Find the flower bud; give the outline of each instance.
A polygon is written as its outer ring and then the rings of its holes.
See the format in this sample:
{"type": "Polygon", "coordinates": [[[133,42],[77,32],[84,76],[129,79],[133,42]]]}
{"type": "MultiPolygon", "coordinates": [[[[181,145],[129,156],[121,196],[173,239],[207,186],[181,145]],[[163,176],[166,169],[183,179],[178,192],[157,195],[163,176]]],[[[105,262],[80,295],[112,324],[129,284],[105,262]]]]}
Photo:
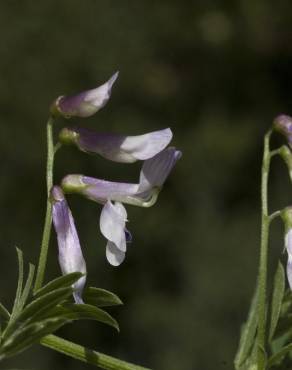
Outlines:
{"type": "Polygon", "coordinates": [[[274,119],[273,125],[274,129],[284,135],[287,139],[290,146],[292,146],[292,117],[283,114],[278,116],[274,119]]]}
{"type": "Polygon", "coordinates": [[[118,72],[116,72],[107,82],[97,88],[85,91],[78,94],[67,96],[62,96],[58,97],[52,105],[51,109],[51,113],[56,116],[62,116],[66,118],[75,117],[88,117],[93,115],[105,105],[110,98],[111,92],[112,87],[118,76],[118,72]]]}
{"type": "MultiPolygon", "coordinates": [[[[59,253],[58,257],[60,266],[63,274],[66,274],[76,272],[80,272],[86,275],[86,265],[83,256],[77,232],[75,226],[73,217],[61,188],[57,186],[53,186],[51,193],[51,201],[53,206],[52,215],[54,227],[57,235],[58,247],[59,253]]],[[[74,290],[73,295],[76,303],[80,304],[83,303],[82,296],[82,292],[87,278],[83,275],[73,286],[74,290]]]]}
{"type": "Polygon", "coordinates": [[[285,145],[284,145],[279,149],[279,153],[282,158],[286,164],[286,165],[288,169],[289,175],[291,181],[292,183],[292,154],[290,149],[285,145]]]}

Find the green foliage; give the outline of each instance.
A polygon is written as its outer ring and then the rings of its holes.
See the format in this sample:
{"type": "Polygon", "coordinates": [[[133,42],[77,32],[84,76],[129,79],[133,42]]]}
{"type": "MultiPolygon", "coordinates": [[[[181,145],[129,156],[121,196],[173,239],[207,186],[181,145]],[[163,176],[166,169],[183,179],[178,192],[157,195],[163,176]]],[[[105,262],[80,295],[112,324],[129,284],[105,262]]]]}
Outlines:
{"type": "Polygon", "coordinates": [[[277,326],[278,321],[280,316],[281,308],[285,290],[285,271],[280,261],[278,264],[274,279],[274,284],[272,300],[271,313],[270,329],[269,334],[269,340],[271,340],[272,339],[277,326]]]}
{"type": "Polygon", "coordinates": [[[23,288],[24,279],[23,256],[21,250],[17,249],[19,272],[16,294],[11,314],[1,303],[0,306],[0,316],[2,325],[0,351],[0,360],[13,356],[23,351],[35,343],[39,342],[45,336],[54,332],[64,325],[75,320],[84,319],[98,321],[113,327],[119,331],[118,323],[107,312],[95,306],[110,306],[121,304],[120,299],[112,293],[102,289],[92,288],[88,288],[84,298],[93,304],[75,304],[71,303],[71,298],[73,291],[72,285],[83,275],[80,273],[72,273],[55,279],[51,281],[32,295],[32,287],[34,275],[34,266],[30,263],[28,277],[23,288]]]}
{"type": "Polygon", "coordinates": [[[84,319],[95,320],[104,323],[113,327],[119,331],[119,327],[117,322],[105,311],[94,306],[87,304],[74,304],[67,303],[60,305],[56,306],[54,309],[49,311],[47,315],[48,318],[63,318],[69,320],[77,320],[84,319]]]}
{"type": "Polygon", "coordinates": [[[100,307],[112,306],[119,305],[123,304],[119,297],[113,293],[101,288],[90,287],[85,289],[83,295],[85,302],[100,307]]]}
{"type": "Polygon", "coordinates": [[[287,356],[292,349],[291,343],[292,337],[292,295],[290,290],[285,293],[283,297],[279,316],[278,323],[274,332],[273,339],[271,342],[271,352],[272,354],[268,361],[268,367],[275,366],[283,366],[283,361],[285,361],[287,356]]]}
{"type": "MultiPolygon", "coordinates": [[[[267,361],[267,367],[282,366],[286,356],[292,349],[292,345],[288,344],[292,337],[292,295],[289,289],[285,294],[285,272],[281,262],[279,262],[277,268],[274,278],[273,290],[271,302],[271,309],[269,331],[269,338],[270,346],[268,349],[270,354],[271,354],[267,361]]],[[[239,346],[234,362],[236,370],[257,370],[257,345],[256,336],[258,319],[257,316],[257,297],[258,293],[256,289],[252,300],[247,320],[242,329],[239,346]]]]}
{"type": "Polygon", "coordinates": [[[34,293],[34,297],[37,298],[44,294],[49,293],[59,288],[71,287],[71,285],[75,282],[81,277],[82,277],[82,273],[78,272],[73,272],[75,273],[68,274],[57,278],[51,281],[38,290],[34,293]]]}
{"type": "Polygon", "coordinates": [[[255,346],[255,338],[257,327],[258,318],[257,315],[258,293],[258,287],[257,287],[254,294],[252,299],[248,316],[247,320],[243,326],[241,332],[240,340],[238,349],[235,358],[234,362],[236,370],[240,370],[247,369],[246,364],[252,360],[248,357],[254,357],[254,350],[252,350],[255,346]]]}

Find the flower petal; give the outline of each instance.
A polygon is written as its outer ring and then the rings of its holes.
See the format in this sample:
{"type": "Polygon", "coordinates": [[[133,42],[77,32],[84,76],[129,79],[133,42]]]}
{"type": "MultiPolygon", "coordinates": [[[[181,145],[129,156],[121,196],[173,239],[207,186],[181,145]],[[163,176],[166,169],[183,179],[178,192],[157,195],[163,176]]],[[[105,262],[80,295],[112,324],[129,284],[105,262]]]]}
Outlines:
{"type": "Polygon", "coordinates": [[[123,252],[127,251],[126,250],[126,244],[125,225],[127,218],[127,214],[125,209],[122,204],[117,202],[113,204],[109,201],[107,201],[102,210],[100,218],[100,227],[101,231],[105,238],[107,238],[110,242],[114,243],[117,248],[123,252]]]}
{"type": "MultiPolygon", "coordinates": [[[[76,272],[86,273],[86,267],[74,221],[72,214],[69,208],[61,188],[56,186],[52,188],[51,199],[53,204],[53,208],[52,212],[53,222],[57,236],[59,255],[59,263],[63,274],[66,274],[76,272]]],[[[76,303],[82,303],[81,295],[87,278],[83,275],[73,286],[75,290],[74,297],[76,303]]]]}
{"type": "Polygon", "coordinates": [[[115,244],[112,242],[108,241],[106,248],[106,257],[109,263],[113,266],[118,266],[124,261],[125,257],[125,252],[124,252],[117,248],[115,244]]]}
{"type": "Polygon", "coordinates": [[[290,289],[291,291],[292,289],[292,257],[290,256],[288,256],[287,265],[286,269],[287,277],[290,289]]]}
{"type": "Polygon", "coordinates": [[[114,201],[123,202],[127,203],[127,199],[133,197],[137,193],[139,185],[135,184],[116,182],[112,182],[93,178],[84,176],[82,178],[82,183],[86,185],[80,192],[88,198],[103,204],[109,199],[114,201]]]}
{"type": "Polygon", "coordinates": [[[173,147],[169,147],[156,155],[156,156],[144,162],[140,175],[140,182],[138,192],[141,193],[146,192],[156,187],[161,187],[164,183],[169,174],[177,161],[181,157],[182,153],[173,147]]]}
{"type": "Polygon", "coordinates": [[[290,228],[286,234],[285,237],[285,247],[287,251],[288,257],[286,270],[288,282],[289,282],[290,289],[292,290],[292,229],[290,228]]]}
{"type": "Polygon", "coordinates": [[[169,128],[162,130],[152,132],[142,135],[132,136],[128,136],[116,134],[100,133],[84,128],[65,128],[59,133],[59,138],[62,143],[69,144],[75,144],[80,150],[91,153],[97,153],[105,158],[116,162],[127,163],[132,163],[138,160],[145,160],[151,158],[161,151],[168,145],[172,138],[172,133],[169,128]]]}

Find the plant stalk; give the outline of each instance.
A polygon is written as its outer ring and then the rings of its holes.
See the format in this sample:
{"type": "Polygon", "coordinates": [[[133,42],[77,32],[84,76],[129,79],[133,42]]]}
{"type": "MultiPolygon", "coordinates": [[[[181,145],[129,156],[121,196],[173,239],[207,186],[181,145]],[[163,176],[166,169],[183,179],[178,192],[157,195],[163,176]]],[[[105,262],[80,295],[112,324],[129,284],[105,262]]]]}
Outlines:
{"type": "Polygon", "coordinates": [[[52,220],[52,205],[50,201],[50,191],[53,185],[53,172],[55,149],[54,151],[53,132],[53,125],[54,121],[53,117],[50,117],[47,123],[47,155],[46,176],[47,198],[47,204],[45,220],[42,239],[41,248],[34,289],[34,292],[41,288],[44,278],[46,266],[48,250],[49,246],[51,230],[52,220]]]}
{"type": "Polygon", "coordinates": [[[270,218],[268,212],[268,182],[271,156],[270,149],[270,137],[272,132],[268,131],[264,139],[264,149],[262,167],[261,190],[261,240],[260,255],[258,281],[259,287],[258,308],[258,322],[257,345],[257,354],[258,370],[265,370],[266,366],[266,353],[265,349],[266,339],[266,302],[267,280],[268,245],[269,237],[270,218]]]}
{"type": "Polygon", "coordinates": [[[95,366],[103,369],[110,370],[150,370],[150,369],[129,363],[112,357],[92,350],[59,337],[54,335],[49,335],[42,338],[40,343],[45,346],[54,350],[81,361],[95,366]]]}

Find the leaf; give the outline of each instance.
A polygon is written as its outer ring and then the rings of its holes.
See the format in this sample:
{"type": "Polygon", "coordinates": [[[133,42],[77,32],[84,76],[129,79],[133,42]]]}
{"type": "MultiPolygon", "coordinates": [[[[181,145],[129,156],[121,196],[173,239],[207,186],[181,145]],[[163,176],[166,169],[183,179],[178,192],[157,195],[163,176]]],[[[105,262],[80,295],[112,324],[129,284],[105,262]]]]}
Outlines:
{"type": "Polygon", "coordinates": [[[28,305],[24,309],[19,316],[17,321],[22,321],[29,320],[30,322],[34,321],[34,317],[40,319],[41,315],[53,307],[63,302],[66,298],[72,294],[73,290],[70,286],[66,288],[61,288],[43,295],[33,301],[28,305]]]}
{"type": "Polygon", "coordinates": [[[2,358],[9,357],[18,353],[24,350],[33,344],[37,342],[43,337],[54,332],[62,326],[68,321],[62,318],[55,319],[48,319],[40,322],[36,322],[29,325],[24,328],[21,328],[15,331],[6,342],[2,345],[0,354],[2,358]]]}
{"type": "Polygon", "coordinates": [[[253,346],[251,353],[250,354],[242,365],[240,365],[240,370],[257,370],[257,343],[255,340],[253,346]]]}
{"type": "Polygon", "coordinates": [[[101,309],[91,305],[85,304],[71,304],[67,303],[57,307],[53,310],[52,310],[48,316],[49,319],[54,317],[58,318],[62,318],[70,320],[78,320],[82,319],[91,320],[95,320],[103,323],[113,327],[119,332],[119,326],[116,320],[109,314],[105,311],[101,309]]]}
{"type": "Polygon", "coordinates": [[[4,305],[0,303],[0,316],[7,320],[11,319],[10,318],[10,314],[8,310],[6,309],[4,305]]]}
{"type": "MultiPolygon", "coordinates": [[[[274,337],[278,338],[284,335],[288,332],[291,332],[292,324],[292,313],[285,309],[283,314],[283,308],[282,306],[281,311],[280,317],[278,323],[278,324],[275,331],[274,337]]],[[[286,303],[283,304],[286,305],[286,303]]]]}
{"type": "Polygon", "coordinates": [[[274,284],[272,300],[271,313],[271,318],[269,334],[269,340],[271,341],[274,335],[278,322],[280,316],[281,308],[285,290],[285,271],[280,261],[278,264],[274,279],[274,284]]]}
{"type": "Polygon", "coordinates": [[[267,368],[269,368],[276,364],[277,364],[282,361],[285,356],[291,351],[292,351],[292,344],[288,344],[288,345],[284,347],[278,352],[269,358],[268,362],[267,363],[267,368]]]}
{"type": "MultiPolygon", "coordinates": [[[[274,336],[273,340],[270,343],[271,353],[272,355],[277,353],[278,352],[291,341],[292,337],[292,334],[291,325],[289,330],[289,328],[286,330],[284,332],[281,336],[274,336]]],[[[278,331],[278,326],[277,329],[278,331]]],[[[276,333],[278,334],[277,331],[276,333]]]]}
{"type": "Polygon", "coordinates": [[[243,325],[240,338],[239,345],[235,358],[234,362],[236,370],[240,369],[241,365],[245,362],[249,355],[253,346],[256,332],[257,328],[258,318],[257,313],[258,291],[258,286],[257,286],[251,302],[250,308],[247,320],[245,324],[243,325]]]}
{"type": "Polygon", "coordinates": [[[287,289],[284,295],[281,308],[281,316],[286,316],[287,313],[289,313],[289,311],[292,311],[292,293],[290,289],[287,289]]]}
{"type": "Polygon", "coordinates": [[[17,254],[18,260],[18,278],[17,289],[14,303],[11,316],[12,315],[13,317],[16,313],[17,315],[19,301],[21,296],[22,291],[23,279],[23,253],[20,249],[16,247],[17,254]]]}
{"type": "Polygon", "coordinates": [[[49,310],[53,308],[57,305],[63,302],[68,296],[72,294],[72,287],[68,288],[61,288],[54,291],[46,294],[36,299],[29,304],[24,309],[14,320],[9,322],[8,326],[3,334],[4,339],[7,339],[13,332],[16,327],[22,324],[22,327],[27,324],[37,320],[37,322],[41,320],[42,316],[48,314],[49,310]]]}
{"type": "Polygon", "coordinates": [[[32,284],[34,275],[35,267],[34,265],[30,263],[29,266],[29,272],[27,280],[23,291],[19,300],[19,310],[22,310],[28,298],[32,284]]]}
{"type": "Polygon", "coordinates": [[[67,274],[63,276],[57,278],[51,281],[41,288],[35,292],[34,297],[39,297],[54,290],[61,288],[69,287],[76,282],[79,278],[83,276],[83,274],[79,272],[75,272],[73,273],[67,274]]]}
{"type": "Polygon", "coordinates": [[[85,289],[83,294],[83,298],[86,303],[100,307],[112,306],[119,305],[123,304],[123,303],[118,296],[111,292],[104,289],[92,287],[90,287],[85,289]]]}

